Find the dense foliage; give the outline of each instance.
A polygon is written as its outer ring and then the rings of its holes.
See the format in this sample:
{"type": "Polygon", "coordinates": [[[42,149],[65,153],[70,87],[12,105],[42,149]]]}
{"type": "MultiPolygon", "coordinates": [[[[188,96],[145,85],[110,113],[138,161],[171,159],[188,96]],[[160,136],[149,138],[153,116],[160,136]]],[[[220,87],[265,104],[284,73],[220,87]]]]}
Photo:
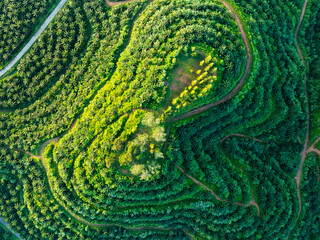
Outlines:
{"type": "Polygon", "coordinates": [[[59,13],[55,21],[51,23],[25,58],[20,61],[14,74],[3,79],[0,84],[0,108],[15,108],[22,105],[26,106],[37,99],[57,81],[61,75],[65,73],[71,63],[79,60],[80,53],[85,49],[90,33],[87,25],[87,21],[85,13],[82,7],[81,1],[77,1],[72,5],[66,5],[59,13]]]}
{"type": "Polygon", "coordinates": [[[6,227],[8,226],[6,226],[0,222],[0,239],[9,240],[15,240],[19,239],[6,227]]]}
{"type": "Polygon", "coordinates": [[[320,126],[318,121],[320,114],[320,110],[319,106],[320,96],[318,93],[319,89],[320,69],[320,54],[319,56],[320,48],[319,44],[320,40],[320,12],[319,7],[320,3],[316,1],[309,6],[308,11],[310,12],[309,23],[304,29],[303,34],[305,37],[303,40],[304,45],[308,54],[309,61],[308,62],[309,71],[308,75],[309,79],[310,104],[310,108],[312,116],[311,120],[312,122],[311,127],[312,129],[311,134],[314,140],[319,136],[320,132],[320,126]],[[319,11],[315,11],[316,8],[319,11]]]}
{"type": "Polygon", "coordinates": [[[26,40],[31,37],[39,23],[45,19],[45,16],[49,14],[51,10],[50,9],[54,7],[59,0],[45,0],[41,1],[25,0],[21,0],[17,1],[13,0],[4,0],[0,2],[0,67],[4,66],[4,64],[14,57],[14,56],[21,47],[26,40]]]}
{"type": "Polygon", "coordinates": [[[236,12],[231,11],[222,2],[215,0],[140,0],[109,7],[101,0],[74,0],[67,3],[35,44],[14,69],[14,73],[0,81],[0,108],[7,111],[0,111],[0,214],[13,230],[26,239],[239,239],[320,239],[320,202],[319,144],[311,145],[320,135],[318,128],[319,117],[318,96],[319,75],[320,3],[310,0],[298,37],[303,45],[303,54],[307,54],[306,66],[298,52],[295,37],[303,1],[273,0],[235,0],[229,4],[236,12]],[[227,100],[202,111],[198,110],[223,98],[227,100]],[[237,88],[248,67],[250,72],[241,88],[237,88]],[[190,59],[194,66],[182,65],[190,59]],[[175,83],[175,95],[170,94],[175,83]],[[178,71],[180,78],[173,77],[178,71]],[[252,64],[248,59],[252,53],[252,64]],[[237,89],[233,97],[227,98],[237,89]]]}

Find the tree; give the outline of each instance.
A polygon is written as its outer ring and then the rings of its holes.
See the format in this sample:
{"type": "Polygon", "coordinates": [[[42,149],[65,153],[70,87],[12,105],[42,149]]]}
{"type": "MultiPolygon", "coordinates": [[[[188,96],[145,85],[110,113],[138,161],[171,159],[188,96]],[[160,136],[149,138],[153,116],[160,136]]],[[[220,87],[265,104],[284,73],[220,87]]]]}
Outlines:
{"type": "Polygon", "coordinates": [[[165,132],[164,128],[161,126],[156,126],[158,127],[154,127],[152,132],[152,136],[155,141],[160,142],[164,142],[165,140],[166,135],[165,132]]]}
{"type": "Polygon", "coordinates": [[[144,170],[144,165],[142,164],[135,164],[135,165],[131,167],[130,171],[133,175],[137,176],[143,173],[145,169],[144,170]]]}

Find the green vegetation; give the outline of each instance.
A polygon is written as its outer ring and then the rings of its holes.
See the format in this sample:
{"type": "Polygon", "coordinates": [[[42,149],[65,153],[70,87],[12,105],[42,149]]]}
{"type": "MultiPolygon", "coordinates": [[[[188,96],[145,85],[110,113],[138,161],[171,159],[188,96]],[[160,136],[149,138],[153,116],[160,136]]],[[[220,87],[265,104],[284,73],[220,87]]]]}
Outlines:
{"type": "Polygon", "coordinates": [[[1,68],[5,66],[5,64],[17,54],[18,50],[22,49],[22,44],[35,33],[37,27],[40,27],[39,22],[44,21],[46,16],[50,14],[51,11],[58,1],[59,0],[45,0],[41,1],[23,0],[16,1],[14,0],[4,0],[0,2],[0,66],[1,68]]]}
{"type": "Polygon", "coordinates": [[[320,114],[320,110],[319,106],[320,96],[318,93],[319,89],[320,69],[320,59],[319,55],[320,47],[319,43],[320,41],[320,11],[313,11],[313,9],[319,8],[319,4],[315,1],[312,2],[307,10],[310,12],[309,23],[303,33],[305,37],[303,40],[304,45],[308,54],[309,59],[308,63],[309,73],[308,72],[309,82],[310,101],[311,119],[312,123],[311,124],[311,135],[314,141],[320,134],[320,127],[319,122],[320,114]]]}
{"type": "Polygon", "coordinates": [[[8,230],[6,226],[1,223],[0,224],[0,238],[4,240],[16,240],[18,239],[9,229],[8,230]]]}
{"type": "MultiPolygon", "coordinates": [[[[209,94],[211,89],[213,85],[218,89],[217,78],[217,72],[218,70],[217,65],[221,66],[224,63],[221,59],[218,64],[218,61],[216,57],[213,57],[209,55],[203,59],[200,57],[201,61],[199,63],[196,58],[189,58],[185,60],[183,58],[181,64],[174,73],[176,79],[170,80],[170,96],[167,101],[169,106],[165,111],[164,117],[169,118],[168,113],[169,114],[180,109],[190,104],[194,104],[195,100],[209,94]]],[[[196,47],[191,47],[192,52],[191,56],[195,57],[200,54],[196,51],[196,47]]],[[[176,58],[174,58],[172,63],[176,62],[176,58]]]]}
{"type": "MultiPolygon", "coordinates": [[[[87,239],[224,239],[308,240],[319,239],[320,203],[319,136],[319,84],[320,4],[315,0],[309,0],[301,26],[299,20],[304,1],[270,0],[237,0],[224,2],[219,0],[138,0],[110,7],[102,0],[74,0],[67,3],[29,51],[6,77],[0,80],[0,215],[12,230],[26,240],[87,239]]],[[[14,240],[14,235],[0,225],[0,238],[5,235],[14,240]]],[[[0,66],[7,61],[0,58],[0,66]]]]}
{"type": "Polygon", "coordinates": [[[3,79],[0,84],[0,108],[15,108],[22,105],[23,106],[30,105],[30,102],[34,101],[44,93],[53,84],[58,80],[61,75],[65,73],[68,68],[70,63],[77,61],[80,53],[84,50],[88,41],[90,27],[87,27],[86,16],[81,6],[81,1],[76,1],[72,6],[67,4],[60,12],[54,22],[50,24],[48,28],[41,36],[35,45],[25,58],[21,60],[16,69],[18,69],[14,74],[3,79]]]}

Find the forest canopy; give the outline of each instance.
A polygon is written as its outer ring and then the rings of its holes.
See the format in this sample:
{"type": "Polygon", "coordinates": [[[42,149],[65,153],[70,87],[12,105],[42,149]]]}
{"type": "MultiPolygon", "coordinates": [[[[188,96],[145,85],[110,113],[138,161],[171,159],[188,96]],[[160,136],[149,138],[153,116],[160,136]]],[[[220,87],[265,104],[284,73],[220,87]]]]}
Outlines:
{"type": "MultiPolygon", "coordinates": [[[[119,1],[89,0],[67,0],[34,43],[11,69],[0,78],[0,239],[50,240],[63,239],[224,239],[309,240],[320,239],[320,124],[319,92],[320,80],[320,2],[316,0],[141,0],[119,1]]],[[[6,0],[0,3],[0,71],[17,55],[61,1],[6,0]]]]}

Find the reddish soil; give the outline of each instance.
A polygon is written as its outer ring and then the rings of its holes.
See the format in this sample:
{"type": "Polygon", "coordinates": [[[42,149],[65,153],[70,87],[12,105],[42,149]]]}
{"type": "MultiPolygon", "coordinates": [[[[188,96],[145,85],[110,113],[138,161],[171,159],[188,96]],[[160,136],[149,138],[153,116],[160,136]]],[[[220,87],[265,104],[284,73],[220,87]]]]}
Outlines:
{"type": "Polygon", "coordinates": [[[308,147],[307,153],[309,153],[313,152],[320,156],[320,150],[316,148],[312,147],[310,147],[309,149],[308,147]]]}
{"type": "Polygon", "coordinates": [[[298,140],[301,145],[302,145],[302,142],[299,136],[298,139],[298,140]]]}
{"type": "Polygon", "coordinates": [[[235,202],[232,203],[235,204],[239,206],[246,207],[255,206],[257,208],[258,216],[258,217],[262,216],[260,214],[260,209],[258,205],[253,198],[250,203],[246,205],[241,203],[235,202]]]}
{"type": "Polygon", "coordinates": [[[295,32],[295,41],[296,47],[300,56],[300,57],[303,62],[304,66],[306,66],[306,63],[300,47],[298,41],[298,35],[301,25],[302,22],[304,17],[308,1],[309,0],[305,0],[302,10],[299,21],[298,25],[295,32]]]}
{"type": "Polygon", "coordinates": [[[205,68],[204,66],[200,66],[200,62],[204,58],[194,57],[186,59],[178,59],[177,61],[177,65],[173,71],[172,75],[172,79],[169,84],[167,81],[166,84],[170,86],[169,87],[168,95],[165,106],[164,105],[163,110],[167,109],[171,104],[173,99],[179,97],[179,96],[183,90],[184,91],[187,87],[191,85],[191,82],[199,77],[196,73],[197,70],[202,70],[202,72],[205,68]],[[189,72],[192,68],[193,72],[189,72]]]}
{"type": "Polygon", "coordinates": [[[259,206],[255,200],[254,194],[254,190],[253,186],[251,186],[252,190],[252,198],[251,202],[246,206],[255,206],[257,208],[258,216],[258,217],[262,216],[260,214],[260,207],[259,206]]]}
{"type": "MultiPolygon", "coordinates": [[[[227,7],[230,11],[236,22],[237,23],[243,38],[246,47],[247,55],[247,59],[246,68],[244,73],[239,82],[233,90],[226,96],[220,100],[216,102],[209,104],[172,119],[172,123],[173,122],[190,117],[205,111],[228,100],[234,96],[241,89],[249,75],[252,63],[252,56],[249,44],[248,38],[243,28],[243,26],[238,16],[232,7],[228,5],[225,1],[221,0],[221,3],[227,7]]],[[[177,168],[186,176],[190,179],[197,184],[201,186],[211,193],[218,201],[229,202],[220,198],[209,188],[191,176],[186,173],[181,167],[174,163],[177,168]]],[[[28,152],[26,152],[20,149],[15,149],[25,153],[33,157],[40,158],[42,159],[42,164],[47,173],[47,169],[43,160],[42,156],[44,148],[51,142],[55,142],[59,140],[60,137],[56,137],[45,142],[41,147],[40,156],[36,156],[28,152]]],[[[112,224],[96,224],[90,223],[80,218],[59,204],[63,209],[76,219],[81,222],[87,225],[97,227],[105,227],[116,226],[112,224]]],[[[133,228],[127,227],[126,229],[132,230],[155,229],[161,230],[165,231],[172,230],[172,228],[167,228],[147,227],[133,228]]],[[[239,203],[233,203],[245,207],[251,206],[255,206],[258,210],[258,214],[260,217],[260,210],[253,197],[250,203],[246,205],[239,203]]],[[[106,0],[106,5],[113,6],[133,1],[133,0],[124,1],[118,2],[111,2],[106,0]]],[[[297,43],[297,48],[302,59],[303,59],[300,49],[297,43]]],[[[296,35],[298,31],[303,17],[303,16],[300,19],[299,27],[297,28],[296,35]]],[[[308,0],[306,0],[303,12],[304,15],[306,4],[308,0]]],[[[74,127],[75,121],[71,128],[66,132],[68,132],[74,127]]],[[[188,233],[184,230],[185,233],[192,239],[193,239],[188,233]]],[[[262,140],[251,138],[257,141],[263,142],[262,140]]],[[[52,188],[49,183],[50,190],[53,195],[52,188]]],[[[245,137],[245,135],[239,134],[235,136],[240,136],[245,137]]],[[[297,182],[297,187],[299,182],[300,184],[300,178],[297,182]]],[[[170,128],[166,131],[169,132],[170,128]]],[[[226,138],[222,139],[223,142],[226,138]]],[[[177,88],[174,85],[173,88],[177,88]]],[[[306,149],[304,151],[306,154],[306,149]]],[[[308,140],[308,133],[307,138],[308,140]]]]}
{"type": "MultiPolygon", "coordinates": [[[[238,26],[242,36],[246,49],[247,55],[247,59],[245,71],[241,78],[239,82],[231,92],[223,98],[213,103],[209,104],[197,109],[191,111],[171,119],[171,123],[168,127],[167,132],[167,137],[171,127],[174,122],[188,118],[201,113],[213,107],[223,103],[231,98],[237,94],[240,89],[241,89],[250,73],[252,62],[252,55],[250,47],[248,38],[244,30],[243,25],[240,20],[240,19],[234,9],[223,0],[220,0],[221,3],[228,8],[235,20],[238,26]]],[[[218,201],[229,202],[220,198],[209,188],[191,176],[186,173],[181,167],[174,163],[177,168],[186,176],[197,184],[203,187],[213,195],[218,201]]],[[[258,216],[260,216],[260,210],[258,205],[253,198],[249,204],[245,205],[241,203],[233,203],[242,206],[246,207],[254,205],[258,211],[258,216]]],[[[167,148],[167,140],[164,145],[164,152],[167,148]]],[[[250,138],[260,142],[264,142],[264,141],[257,139],[249,137],[250,138]]],[[[236,136],[247,137],[247,136],[239,134],[235,134],[236,136]]],[[[225,141],[228,137],[232,137],[227,135],[221,142],[225,141]]]]}
{"type": "MultiPolygon", "coordinates": [[[[44,162],[43,157],[43,153],[44,149],[48,144],[52,142],[56,142],[63,136],[72,130],[76,123],[77,118],[67,131],[58,137],[51,139],[42,144],[40,151],[40,156],[36,156],[28,152],[19,149],[15,149],[21,151],[34,157],[41,158],[42,161],[41,161],[44,168],[46,172],[47,173],[47,169],[44,162]]],[[[61,207],[74,218],[80,222],[90,226],[97,227],[109,227],[116,226],[118,225],[112,224],[96,224],[88,222],[75,215],[75,214],[68,210],[56,199],[61,207]]],[[[174,230],[173,228],[169,228],[151,227],[141,227],[137,228],[129,227],[125,227],[125,229],[136,231],[143,230],[154,230],[169,231],[174,230]]],[[[106,2],[109,6],[113,6],[133,1],[135,0],[131,0],[119,2],[111,2],[107,0],[106,1],[106,2]]],[[[52,194],[54,197],[54,194],[51,185],[49,184],[49,187],[52,194]]],[[[48,174],[45,175],[47,175],[48,184],[49,182],[50,184],[48,174]]],[[[124,173],[129,174],[126,170],[123,170],[124,173]]]]}
{"type": "MultiPolygon", "coordinates": [[[[216,102],[209,104],[197,109],[191,111],[171,119],[170,124],[167,129],[166,134],[167,132],[167,136],[169,135],[172,124],[177,121],[191,117],[195,115],[203,112],[206,111],[214,106],[218,105],[225,102],[226,101],[236,95],[239,90],[241,89],[249,75],[252,63],[252,55],[250,47],[248,38],[244,30],[243,25],[240,20],[240,19],[234,9],[230,6],[223,0],[220,0],[222,4],[228,8],[235,20],[238,26],[245,44],[247,55],[246,69],[239,82],[235,87],[228,95],[216,102]]],[[[202,184],[192,177],[186,174],[183,169],[182,169],[177,165],[175,164],[179,169],[181,171],[189,178],[199,185],[203,186],[206,190],[210,191],[212,194],[216,199],[220,199],[212,190],[202,184]]],[[[168,145],[167,139],[164,145],[164,151],[165,153],[168,145]]]]}
{"type": "Polygon", "coordinates": [[[253,206],[257,208],[258,216],[258,217],[262,216],[260,214],[260,210],[259,206],[256,202],[255,200],[253,186],[251,186],[252,190],[252,198],[250,202],[246,205],[242,203],[234,202],[232,203],[243,207],[248,207],[253,206]]]}
{"type": "MultiPolygon", "coordinates": [[[[295,177],[295,182],[296,180],[298,194],[300,206],[300,208],[298,216],[299,218],[301,211],[301,201],[300,190],[299,190],[302,172],[302,170],[306,157],[308,150],[309,139],[310,123],[309,101],[309,99],[307,89],[307,76],[305,73],[305,93],[307,100],[308,117],[307,128],[306,136],[303,150],[301,153],[301,161],[300,166],[297,173],[295,177]]],[[[304,65],[306,66],[306,61],[305,63],[304,57],[300,48],[297,37],[298,37],[298,33],[300,29],[302,21],[303,20],[308,0],[305,0],[298,25],[295,34],[295,41],[297,50],[304,65]]]]}
{"type": "Polygon", "coordinates": [[[176,80],[175,82],[174,79],[170,85],[170,92],[182,92],[185,88],[186,87],[190,85],[191,81],[185,73],[183,73],[183,68],[181,67],[180,66],[175,74],[175,75],[179,76],[175,78],[176,80]]]}
{"type": "Polygon", "coordinates": [[[316,138],[316,141],[312,144],[310,148],[316,148],[316,144],[320,141],[320,136],[317,140],[316,138]]]}
{"type": "Polygon", "coordinates": [[[114,6],[126,3],[131,2],[136,0],[119,1],[120,2],[111,2],[107,0],[105,0],[106,4],[111,7],[114,6]]]}

